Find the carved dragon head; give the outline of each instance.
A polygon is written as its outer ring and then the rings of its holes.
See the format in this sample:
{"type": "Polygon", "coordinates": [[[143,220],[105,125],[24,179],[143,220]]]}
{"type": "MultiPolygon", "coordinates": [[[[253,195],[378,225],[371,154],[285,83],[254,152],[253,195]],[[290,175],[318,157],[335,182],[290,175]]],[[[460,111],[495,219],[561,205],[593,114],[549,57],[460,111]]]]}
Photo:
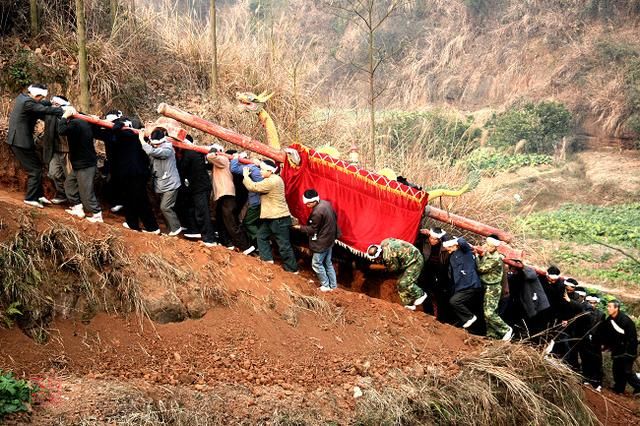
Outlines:
{"type": "Polygon", "coordinates": [[[263,110],[265,103],[273,96],[274,92],[269,94],[265,91],[258,95],[251,92],[236,92],[236,99],[240,102],[239,109],[242,111],[249,112],[258,113],[263,110]]]}

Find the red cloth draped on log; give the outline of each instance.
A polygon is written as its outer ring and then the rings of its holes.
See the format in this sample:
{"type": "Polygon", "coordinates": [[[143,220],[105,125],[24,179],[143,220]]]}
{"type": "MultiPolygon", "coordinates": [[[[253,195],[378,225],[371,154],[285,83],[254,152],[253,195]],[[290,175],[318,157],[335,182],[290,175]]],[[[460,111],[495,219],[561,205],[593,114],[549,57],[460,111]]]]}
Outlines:
{"type": "Polygon", "coordinates": [[[369,244],[378,244],[385,238],[394,237],[411,243],[415,240],[423,211],[428,201],[428,194],[353,165],[318,152],[299,144],[294,144],[289,147],[296,150],[301,158],[300,166],[293,166],[288,161],[284,163],[281,175],[285,183],[286,196],[292,215],[296,217],[303,223],[307,221],[310,211],[303,203],[302,198],[304,191],[310,188],[316,189],[321,198],[331,202],[337,214],[338,224],[342,232],[341,242],[361,252],[365,252],[369,244]]]}

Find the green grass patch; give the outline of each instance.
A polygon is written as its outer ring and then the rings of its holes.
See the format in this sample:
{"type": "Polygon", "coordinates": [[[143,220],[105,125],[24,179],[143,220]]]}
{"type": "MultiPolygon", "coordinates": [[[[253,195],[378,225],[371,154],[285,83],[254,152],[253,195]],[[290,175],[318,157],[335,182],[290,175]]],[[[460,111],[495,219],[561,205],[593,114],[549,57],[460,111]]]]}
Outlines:
{"type": "Polygon", "coordinates": [[[604,243],[623,247],[640,248],[640,203],[631,203],[627,204],[604,207],[600,206],[569,204],[563,205],[556,211],[535,213],[518,220],[526,234],[532,237],[580,243],[604,243]]]}
{"type": "Polygon", "coordinates": [[[499,172],[508,171],[514,171],[522,167],[546,165],[552,164],[552,159],[549,155],[541,154],[508,154],[504,152],[481,148],[474,151],[460,162],[470,170],[480,170],[485,175],[493,176],[499,172]]]}
{"type": "Polygon", "coordinates": [[[25,380],[15,378],[12,372],[4,372],[0,369],[0,419],[9,414],[24,411],[29,411],[33,396],[39,389],[37,385],[25,380]]]}

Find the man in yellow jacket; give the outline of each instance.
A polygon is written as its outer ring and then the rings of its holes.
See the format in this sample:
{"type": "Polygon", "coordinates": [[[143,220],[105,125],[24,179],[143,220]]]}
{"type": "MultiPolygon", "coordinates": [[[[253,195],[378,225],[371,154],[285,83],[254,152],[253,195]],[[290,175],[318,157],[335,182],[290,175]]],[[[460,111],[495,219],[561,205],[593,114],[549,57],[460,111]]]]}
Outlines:
{"type": "Polygon", "coordinates": [[[286,271],[297,273],[298,267],[290,240],[290,228],[292,224],[291,215],[286,201],[284,183],[282,179],[277,173],[277,166],[273,161],[268,159],[260,162],[259,166],[263,181],[255,182],[251,180],[249,167],[243,168],[243,183],[248,191],[260,193],[261,203],[260,217],[261,221],[256,238],[260,257],[264,261],[273,263],[273,255],[269,240],[273,235],[284,263],[283,267],[286,271]]]}

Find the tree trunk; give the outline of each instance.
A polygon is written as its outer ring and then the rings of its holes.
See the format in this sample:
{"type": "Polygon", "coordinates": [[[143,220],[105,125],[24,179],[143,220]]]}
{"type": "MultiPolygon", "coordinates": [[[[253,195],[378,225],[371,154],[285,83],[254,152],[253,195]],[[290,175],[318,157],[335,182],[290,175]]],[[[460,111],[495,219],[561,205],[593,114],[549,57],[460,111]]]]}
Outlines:
{"type": "Polygon", "coordinates": [[[89,113],[89,93],[87,61],[86,40],[85,15],[84,0],[75,0],[76,6],[77,34],[79,70],[80,90],[80,107],[85,113],[89,113]]]}
{"type": "MultiPolygon", "coordinates": [[[[375,144],[376,134],[375,111],[375,79],[374,72],[375,74],[374,65],[374,32],[370,27],[368,37],[368,58],[369,80],[369,96],[370,118],[370,159],[373,168],[376,166],[375,144]]],[[[369,12],[369,22],[372,22],[372,11],[370,7],[369,12]]]]}
{"type": "Polygon", "coordinates": [[[211,65],[210,86],[210,95],[215,99],[217,98],[218,84],[218,74],[217,51],[216,19],[216,0],[210,0],[210,35],[211,47],[212,61],[211,65]]]}
{"type": "Polygon", "coordinates": [[[34,37],[37,35],[38,31],[38,13],[37,0],[30,0],[30,24],[31,36],[34,37]]]}

